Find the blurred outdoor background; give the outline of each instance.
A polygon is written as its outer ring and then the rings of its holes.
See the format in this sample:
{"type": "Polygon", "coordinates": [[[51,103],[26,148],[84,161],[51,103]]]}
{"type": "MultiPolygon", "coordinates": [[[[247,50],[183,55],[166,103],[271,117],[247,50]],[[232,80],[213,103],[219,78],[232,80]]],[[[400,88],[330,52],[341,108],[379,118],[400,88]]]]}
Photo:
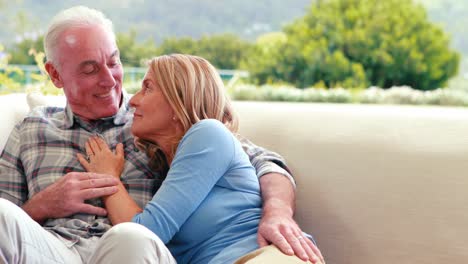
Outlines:
{"type": "Polygon", "coordinates": [[[131,93],[139,89],[141,79],[145,71],[144,62],[154,56],[171,53],[187,53],[205,57],[217,67],[233,99],[311,102],[407,104],[468,107],[468,35],[463,33],[468,23],[468,1],[452,0],[239,0],[132,0],[70,1],[34,0],[0,1],[0,94],[39,90],[44,93],[60,93],[51,84],[43,71],[44,58],[42,41],[44,33],[52,16],[62,9],[80,4],[101,10],[113,21],[125,71],[124,87],[131,93]]]}

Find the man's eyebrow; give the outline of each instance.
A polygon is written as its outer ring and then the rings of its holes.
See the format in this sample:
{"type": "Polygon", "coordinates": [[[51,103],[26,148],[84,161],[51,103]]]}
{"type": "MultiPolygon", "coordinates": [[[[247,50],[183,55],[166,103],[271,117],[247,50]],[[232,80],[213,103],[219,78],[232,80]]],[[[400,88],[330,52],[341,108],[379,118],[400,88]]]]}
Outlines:
{"type": "MultiPolygon", "coordinates": [[[[97,63],[97,61],[93,60],[86,60],[84,61],[79,64],[79,68],[86,67],[84,66],[91,65],[96,65],[97,63]]],[[[110,56],[110,58],[119,57],[119,50],[115,50],[110,56]]]]}
{"type": "Polygon", "coordinates": [[[119,50],[115,50],[111,55],[110,58],[117,57],[119,57],[119,50]]]}
{"type": "Polygon", "coordinates": [[[84,61],[79,64],[79,68],[86,67],[84,66],[90,65],[94,65],[98,63],[94,60],[87,60],[85,61],[84,61]]]}

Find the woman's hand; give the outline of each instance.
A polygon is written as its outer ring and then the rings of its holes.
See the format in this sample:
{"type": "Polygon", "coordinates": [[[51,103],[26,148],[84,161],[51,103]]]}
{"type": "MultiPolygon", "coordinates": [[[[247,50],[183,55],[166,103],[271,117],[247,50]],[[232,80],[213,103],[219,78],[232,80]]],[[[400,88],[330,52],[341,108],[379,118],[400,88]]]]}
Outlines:
{"type": "Polygon", "coordinates": [[[82,166],[89,172],[99,173],[104,174],[109,174],[117,178],[120,178],[120,176],[123,171],[125,162],[124,155],[123,144],[121,143],[117,144],[115,151],[115,153],[110,149],[105,141],[101,138],[97,136],[92,136],[94,137],[89,138],[85,145],[87,156],[86,158],[81,154],[77,154],[78,159],[82,166]]]}

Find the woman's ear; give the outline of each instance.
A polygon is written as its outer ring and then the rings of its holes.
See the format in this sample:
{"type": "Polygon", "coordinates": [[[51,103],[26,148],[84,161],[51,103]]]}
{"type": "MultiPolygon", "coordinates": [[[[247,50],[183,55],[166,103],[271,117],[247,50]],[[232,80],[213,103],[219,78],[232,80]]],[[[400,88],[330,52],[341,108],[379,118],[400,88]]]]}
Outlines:
{"type": "Polygon", "coordinates": [[[45,63],[45,68],[50,78],[54,85],[58,88],[63,88],[63,83],[61,79],[60,75],[56,68],[52,63],[48,61],[48,62],[45,63]]]}

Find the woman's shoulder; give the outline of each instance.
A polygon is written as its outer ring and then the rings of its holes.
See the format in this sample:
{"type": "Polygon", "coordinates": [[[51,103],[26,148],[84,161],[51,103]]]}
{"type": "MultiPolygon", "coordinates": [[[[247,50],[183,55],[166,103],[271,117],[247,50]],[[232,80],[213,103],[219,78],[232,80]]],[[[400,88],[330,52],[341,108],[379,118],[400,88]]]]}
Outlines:
{"type": "Polygon", "coordinates": [[[226,143],[232,140],[233,135],[225,126],[223,123],[215,119],[205,119],[198,122],[191,127],[183,137],[182,142],[187,140],[192,141],[206,142],[210,142],[213,144],[222,143],[226,143]]]}
{"type": "Polygon", "coordinates": [[[209,135],[212,135],[220,133],[224,134],[225,133],[229,133],[230,135],[230,132],[223,123],[218,120],[214,119],[205,119],[198,122],[191,127],[188,131],[189,134],[189,132],[196,133],[201,133],[209,135]]]}
{"type": "Polygon", "coordinates": [[[222,128],[226,129],[226,128],[222,122],[216,119],[205,119],[201,120],[192,126],[195,127],[201,127],[218,129],[222,128]]]}

